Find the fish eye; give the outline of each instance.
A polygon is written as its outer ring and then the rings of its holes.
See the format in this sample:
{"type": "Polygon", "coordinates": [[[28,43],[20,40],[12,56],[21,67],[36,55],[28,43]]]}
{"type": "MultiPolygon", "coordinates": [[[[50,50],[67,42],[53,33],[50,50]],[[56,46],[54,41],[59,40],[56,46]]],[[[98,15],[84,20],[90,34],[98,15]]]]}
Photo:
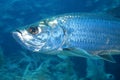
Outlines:
{"type": "Polygon", "coordinates": [[[31,34],[38,34],[39,32],[39,31],[38,27],[30,27],[26,30],[31,34]]]}

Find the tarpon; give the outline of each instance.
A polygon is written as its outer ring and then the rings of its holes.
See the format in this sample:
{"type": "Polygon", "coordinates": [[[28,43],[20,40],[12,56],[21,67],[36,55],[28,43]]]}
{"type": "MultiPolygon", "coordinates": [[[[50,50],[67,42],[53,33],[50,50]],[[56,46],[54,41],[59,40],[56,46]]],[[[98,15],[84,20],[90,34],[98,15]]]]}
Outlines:
{"type": "Polygon", "coordinates": [[[31,51],[36,52],[47,54],[55,54],[61,56],[74,56],[90,58],[100,58],[111,62],[115,62],[111,55],[115,55],[120,54],[120,19],[112,17],[112,16],[102,14],[86,13],[83,14],[79,13],[70,13],[66,14],[60,15],[44,19],[35,23],[26,26],[22,29],[19,29],[15,31],[13,31],[13,37],[23,46],[27,49],[31,51]]]}

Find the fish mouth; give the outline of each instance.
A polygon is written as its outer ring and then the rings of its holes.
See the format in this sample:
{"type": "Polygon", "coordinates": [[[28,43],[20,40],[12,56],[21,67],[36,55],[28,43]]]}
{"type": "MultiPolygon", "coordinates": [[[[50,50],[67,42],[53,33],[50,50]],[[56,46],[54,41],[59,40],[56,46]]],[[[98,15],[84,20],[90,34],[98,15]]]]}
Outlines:
{"type": "Polygon", "coordinates": [[[16,30],[16,32],[17,32],[21,34],[23,33],[19,30],[16,30]]]}
{"type": "Polygon", "coordinates": [[[16,32],[12,32],[13,38],[18,41],[18,38],[20,40],[21,39],[22,41],[22,32],[19,30],[14,31],[16,32]]]}
{"type": "MultiPolygon", "coordinates": [[[[17,42],[22,46],[27,49],[31,51],[32,51],[32,47],[30,50],[30,46],[34,46],[33,45],[27,44],[24,39],[21,32],[18,30],[14,31],[16,32],[12,32],[12,35],[13,37],[16,41],[17,42]],[[29,45],[29,46],[28,47],[28,45],[29,45]]],[[[34,50],[33,49],[33,51],[34,51],[34,50]]]]}
{"type": "Polygon", "coordinates": [[[37,52],[41,49],[42,45],[37,45],[25,40],[23,34],[22,36],[22,32],[19,30],[14,31],[16,32],[12,32],[12,35],[13,37],[16,41],[17,42],[22,46],[27,49],[34,52],[37,52]]]}
{"type": "Polygon", "coordinates": [[[16,32],[12,32],[12,35],[15,40],[22,45],[26,45],[23,43],[24,39],[22,37],[22,33],[18,30],[14,31],[16,32]]]}

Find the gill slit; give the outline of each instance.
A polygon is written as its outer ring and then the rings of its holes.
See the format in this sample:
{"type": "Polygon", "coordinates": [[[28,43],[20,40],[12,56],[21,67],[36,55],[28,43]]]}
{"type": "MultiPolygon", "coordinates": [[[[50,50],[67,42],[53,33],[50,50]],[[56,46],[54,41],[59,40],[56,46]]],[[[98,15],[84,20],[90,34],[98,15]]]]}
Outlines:
{"type": "Polygon", "coordinates": [[[61,25],[60,27],[62,28],[63,32],[63,40],[61,45],[59,46],[57,50],[62,51],[63,50],[62,47],[66,42],[67,38],[67,32],[61,25]]]}

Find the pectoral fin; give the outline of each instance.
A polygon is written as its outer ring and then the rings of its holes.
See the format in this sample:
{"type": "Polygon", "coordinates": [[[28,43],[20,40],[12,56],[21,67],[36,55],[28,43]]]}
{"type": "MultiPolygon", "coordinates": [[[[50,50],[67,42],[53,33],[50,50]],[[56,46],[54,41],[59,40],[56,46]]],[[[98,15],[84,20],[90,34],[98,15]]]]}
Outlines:
{"type": "Polygon", "coordinates": [[[83,57],[87,58],[91,56],[88,52],[82,49],[72,48],[64,48],[62,52],[63,55],[74,56],[83,57]]]}
{"type": "Polygon", "coordinates": [[[59,58],[64,59],[64,60],[68,58],[68,56],[62,55],[61,54],[57,55],[59,58]]]}
{"type": "Polygon", "coordinates": [[[107,61],[114,63],[116,63],[116,62],[111,55],[99,55],[99,57],[107,61]]]}
{"type": "MultiPolygon", "coordinates": [[[[107,61],[114,63],[116,63],[116,62],[111,55],[110,56],[111,51],[101,51],[96,55],[99,57],[95,57],[95,56],[90,54],[86,51],[82,49],[76,48],[64,48],[62,51],[63,56],[64,55],[71,56],[83,57],[88,58],[101,58],[107,61]]],[[[113,51],[112,52],[113,54],[113,51]]]]}
{"type": "Polygon", "coordinates": [[[116,63],[116,62],[112,56],[109,54],[114,53],[113,51],[109,50],[107,51],[100,51],[98,54],[99,57],[107,61],[111,62],[116,63]]]}

